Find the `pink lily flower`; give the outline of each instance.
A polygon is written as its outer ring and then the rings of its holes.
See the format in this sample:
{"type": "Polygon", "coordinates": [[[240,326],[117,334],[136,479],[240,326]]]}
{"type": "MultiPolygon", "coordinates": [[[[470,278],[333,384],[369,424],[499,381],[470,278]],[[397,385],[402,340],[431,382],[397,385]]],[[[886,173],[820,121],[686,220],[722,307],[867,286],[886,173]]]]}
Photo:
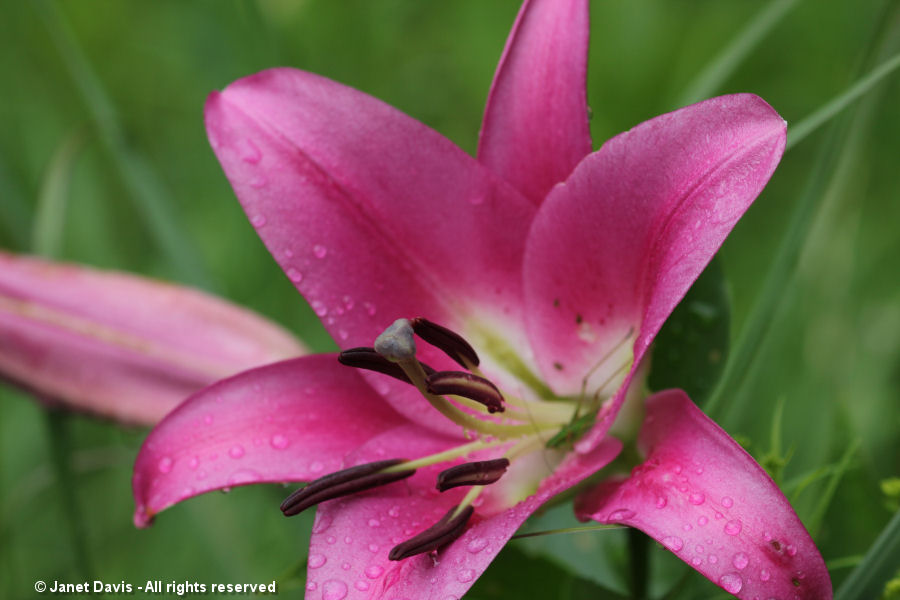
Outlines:
{"type": "Polygon", "coordinates": [[[34,392],[40,399],[129,424],[153,425],[188,396],[219,379],[253,367],[306,353],[304,347],[282,328],[249,311],[198,291],[124,273],[106,272],[79,265],[55,263],[33,257],[14,255],[0,251],[0,376],[34,392]]]}
{"type": "MultiPolygon", "coordinates": [[[[274,257],[344,350],[340,355],[309,356],[256,369],[215,384],[186,401],[151,433],[137,458],[133,483],[137,526],[146,526],[159,511],[204,491],[257,482],[312,481],[281,505],[287,515],[318,503],[308,562],[307,598],[460,598],[525,520],[542,504],[609,464],[623,444],[609,433],[655,334],[772,174],[785,146],[785,123],[764,101],[747,93],[716,98],[652,119],[591,150],[585,93],[588,16],[586,0],[526,0],[513,27],[489,96],[476,160],[437,133],[370,96],[310,73],[276,68],[237,81],[207,100],[206,121],[210,141],[251,222],[274,257]]],[[[738,597],[829,598],[830,584],[822,559],[791,507],[763,471],[678,391],[651,396],[641,441],[648,461],[617,489],[589,494],[579,504],[581,516],[640,526],[713,581],[738,597]],[[700,516],[706,517],[720,565],[685,542],[700,516]],[[677,479],[677,468],[694,469],[685,482],[677,479]]]]}

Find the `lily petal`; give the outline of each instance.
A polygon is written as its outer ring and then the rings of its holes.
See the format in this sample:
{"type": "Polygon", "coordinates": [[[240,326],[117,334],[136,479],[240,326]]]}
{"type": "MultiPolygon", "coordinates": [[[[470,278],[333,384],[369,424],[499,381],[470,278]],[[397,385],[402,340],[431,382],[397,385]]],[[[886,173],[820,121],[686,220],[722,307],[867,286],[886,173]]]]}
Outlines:
{"type": "Polygon", "coordinates": [[[586,0],[530,0],[523,3],[502,55],[487,102],[479,143],[478,156],[481,162],[505,178],[536,204],[541,203],[553,185],[566,179],[578,163],[592,150],[586,96],[586,80],[589,27],[588,4],[586,0]]]}
{"type": "MultiPolygon", "coordinates": [[[[466,335],[466,317],[478,313],[483,320],[509,330],[523,345],[520,272],[525,236],[535,208],[522,196],[441,135],[376,99],[323,77],[283,67],[265,71],[240,80],[208,98],[205,115],[210,141],[240,201],[266,246],[342,348],[369,345],[395,318],[423,316],[466,335]]],[[[403,413],[440,429],[448,423],[407,386],[382,381],[387,397],[403,413]]],[[[447,361],[438,351],[425,347],[421,359],[437,368],[447,361]]]]}
{"type": "Polygon", "coordinates": [[[122,273],[101,271],[78,265],[58,263],[0,252],[0,374],[53,401],[128,423],[154,424],[186,397],[214,381],[252,367],[306,353],[304,347],[280,327],[247,310],[195,290],[122,273]]]}
{"type": "MultiPolygon", "coordinates": [[[[611,438],[588,455],[573,455],[550,477],[543,482],[537,492],[515,506],[485,514],[482,507],[477,508],[466,533],[433,555],[423,554],[396,562],[387,560],[388,553],[393,546],[413,536],[437,521],[460,500],[466,490],[456,488],[440,494],[433,489],[437,474],[446,464],[422,469],[411,478],[371,492],[326,503],[319,508],[313,530],[307,576],[307,598],[339,597],[343,592],[348,600],[378,598],[410,598],[436,600],[462,596],[487,567],[523,522],[548,499],[582,480],[610,462],[620,450],[622,444],[611,438]]],[[[402,427],[384,434],[364,447],[355,461],[362,462],[399,453],[419,455],[439,451],[453,441],[422,433],[421,428],[402,427]]]]}
{"type": "Polygon", "coordinates": [[[382,402],[380,397],[357,375],[339,364],[335,355],[315,355],[282,362],[245,372],[204,389],[186,401],[164,419],[146,439],[137,457],[134,470],[133,489],[136,504],[135,525],[147,526],[154,515],[179,501],[212,490],[253,483],[300,481],[314,479],[341,468],[344,456],[380,432],[395,427],[406,421],[382,402]]]}
{"type": "Polygon", "coordinates": [[[829,600],[832,596],[830,579],[819,552],[785,497],[761,467],[725,432],[697,408],[682,390],[671,390],[656,394],[647,400],[647,415],[639,437],[639,445],[647,458],[625,481],[605,483],[578,499],[575,511],[582,520],[592,519],[604,523],[620,523],[641,529],[719,586],[741,599],[770,598],[829,600]]]}
{"type": "Polygon", "coordinates": [[[620,365],[610,363],[599,369],[596,364],[632,331],[634,368],[667,317],[705,267],[741,215],[760,192],[777,165],[785,144],[785,123],[765,101],[747,93],[711,99],[653,119],[607,141],[600,150],[586,157],[565,184],[556,187],[542,206],[532,226],[525,257],[524,274],[529,335],[543,374],[559,394],[579,393],[585,376],[594,369],[593,381],[601,381],[620,365]]]}

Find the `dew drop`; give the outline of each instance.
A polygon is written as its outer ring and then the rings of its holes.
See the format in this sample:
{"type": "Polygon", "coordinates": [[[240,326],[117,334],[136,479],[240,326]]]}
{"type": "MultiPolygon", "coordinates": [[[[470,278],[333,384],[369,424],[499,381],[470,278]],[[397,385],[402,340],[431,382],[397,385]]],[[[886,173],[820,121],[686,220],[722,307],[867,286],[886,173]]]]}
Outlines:
{"type": "Polygon", "coordinates": [[[362,580],[357,580],[354,585],[355,588],[360,591],[366,591],[370,588],[370,584],[362,580]]]}
{"type": "Polygon", "coordinates": [[[191,458],[188,464],[188,465],[191,470],[195,470],[198,468],[199,464],[199,458],[195,456],[191,458]]]}
{"type": "Polygon", "coordinates": [[[695,552],[699,554],[703,554],[705,552],[705,548],[701,545],[697,545],[696,547],[695,545],[695,552]]]}
{"type": "Polygon", "coordinates": [[[351,567],[350,563],[348,562],[344,562],[343,564],[342,562],[341,568],[346,571],[349,571],[351,567]]]}
{"type": "Polygon", "coordinates": [[[475,554],[481,551],[486,547],[488,543],[486,539],[482,538],[476,538],[467,543],[467,548],[468,552],[475,554]]]}
{"type": "Polygon", "coordinates": [[[724,531],[729,535],[736,535],[740,533],[742,529],[742,524],[740,520],[731,520],[726,523],[724,527],[724,531]]]}
{"type": "Polygon", "coordinates": [[[709,563],[711,564],[715,564],[718,562],[718,558],[716,555],[710,554],[708,558],[709,563]]]}
{"type": "Polygon", "coordinates": [[[200,480],[206,479],[207,475],[206,471],[202,470],[200,470],[197,475],[197,479],[200,480]]]}
{"type": "Polygon", "coordinates": [[[251,224],[255,227],[260,228],[266,225],[267,221],[266,217],[262,215],[254,215],[251,219],[251,224]]]}
{"type": "Polygon", "coordinates": [[[683,470],[681,466],[679,465],[675,465],[675,466],[673,469],[673,470],[676,474],[680,474],[682,471],[683,470]]]}
{"type": "Polygon", "coordinates": [[[381,566],[373,565],[366,568],[364,572],[366,576],[370,579],[376,579],[381,576],[384,570],[381,566]]]}
{"type": "Polygon", "coordinates": [[[694,557],[693,559],[692,557],[691,563],[696,567],[701,565],[702,564],[702,560],[698,557],[694,557]]]}
{"type": "Polygon", "coordinates": [[[274,434],[270,439],[270,445],[274,448],[278,450],[282,450],[288,447],[290,442],[286,436],[279,434],[274,434]]]}
{"type": "Polygon", "coordinates": [[[687,532],[692,530],[693,529],[692,525],[688,524],[684,524],[682,527],[683,531],[687,532]]]}
{"type": "Polygon", "coordinates": [[[727,496],[726,496],[721,499],[721,503],[723,507],[727,508],[731,508],[733,506],[734,502],[732,498],[727,496]]]}
{"type": "Polygon", "coordinates": [[[167,456],[163,456],[159,461],[157,465],[159,472],[165,474],[169,473],[172,470],[174,462],[172,458],[167,456]]]}
{"type": "Polygon", "coordinates": [[[349,535],[344,537],[344,543],[348,545],[350,545],[352,542],[353,541],[351,535],[350,537],[349,535]]]}
{"type": "Polygon", "coordinates": [[[324,303],[318,300],[314,300],[311,304],[312,309],[318,317],[323,317],[328,314],[328,310],[324,303]]]}
{"type": "Polygon", "coordinates": [[[702,517],[699,517],[697,522],[699,526],[705,526],[708,522],[708,518],[704,516],[700,516],[702,517]]]}
{"type": "Polygon", "coordinates": [[[467,583],[472,581],[475,577],[475,571],[471,569],[465,569],[460,571],[457,575],[457,580],[462,583],[467,583]]]}
{"type": "Polygon", "coordinates": [[[325,467],[323,463],[319,461],[314,461],[309,464],[308,468],[311,473],[319,473],[323,471],[325,467]]]}
{"type": "Polygon", "coordinates": [[[740,552],[735,554],[733,558],[732,563],[734,567],[740,570],[744,569],[749,563],[749,558],[744,552],[740,552]]]}
{"type": "Polygon", "coordinates": [[[266,186],[268,182],[267,178],[263,176],[259,176],[252,178],[249,182],[250,187],[256,189],[260,189],[266,186]]]}
{"type": "Polygon", "coordinates": [[[294,267],[289,267],[286,272],[287,276],[288,276],[289,280],[295,283],[300,283],[303,279],[303,273],[294,267]]]}
{"type": "Polygon", "coordinates": [[[318,244],[313,247],[313,253],[315,257],[320,259],[324,258],[327,254],[327,248],[324,246],[318,244]]]}
{"type": "Polygon", "coordinates": [[[705,495],[702,493],[697,492],[690,494],[688,499],[691,504],[696,506],[702,505],[705,501],[705,495]]]}
{"type": "Polygon", "coordinates": [[[789,544],[786,548],[786,551],[789,556],[795,556],[797,553],[797,548],[793,545],[789,544]]]}
{"type": "Polygon", "coordinates": [[[308,559],[308,564],[309,568],[314,569],[320,568],[327,562],[327,558],[321,554],[311,554],[308,559]]]}
{"type": "Polygon", "coordinates": [[[667,536],[662,539],[662,543],[665,547],[674,552],[678,552],[682,549],[684,544],[682,539],[678,537],[674,536],[667,536]]]}
{"type": "Polygon", "coordinates": [[[630,519],[635,516],[636,513],[634,511],[627,509],[618,509],[609,514],[606,519],[608,521],[621,521],[630,519]]]}
{"type": "Polygon", "coordinates": [[[368,520],[368,526],[372,528],[375,528],[380,527],[381,524],[379,520],[374,518],[368,520]]]}
{"type": "Polygon", "coordinates": [[[761,581],[765,582],[769,581],[771,577],[770,573],[766,569],[762,569],[759,574],[759,577],[761,581]]]}
{"type": "Polygon", "coordinates": [[[346,584],[339,580],[330,580],[323,583],[322,596],[322,600],[342,600],[346,597],[348,590],[346,584]]]}
{"type": "Polygon", "coordinates": [[[390,508],[388,512],[389,516],[395,518],[399,517],[400,512],[399,508],[400,507],[395,505],[390,508]]]}
{"type": "Polygon", "coordinates": [[[723,589],[732,594],[737,594],[742,589],[743,581],[739,574],[733,573],[726,573],[719,578],[719,583],[723,589]]]}
{"type": "Polygon", "coordinates": [[[244,448],[240,445],[235,445],[230,448],[229,452],[229,456],[234,459],[239,459],[243,457],[245,453],[244,448]]]}
{"type": "Polygon", "coordinates": [[[307,582],[306,586],[306,590],[309,591],[315,591],[318,587],[316,583],[314,582],[307,582]]]}
{"type": "Polygon", "coordinates": [[[377,552],[379,550],[379,546],[378,545],[374,543],[370,543],[368,546],[369,551],[373,553],[377,552]]]}
{"type": "Polygon", "coordinates": [[[656,508],[660,509],[664,508],[667,504],[667,499],[662,496],[658,496],[656,502],[656,508]]]}
{"type": "Polygon", "coordinates": [[[262,159],[262,154],[258,147],[249,139],[245,141],[245,147],[242,156],[242,161],[252,164],[258,163],[262,159]]]}
{"type": "Polygon", "coordinates": [[[374,316],[376,313],[376,308],[374,304],[370,302],[364,302],[363,305],[366,312],[369,316],[374,316]]]}

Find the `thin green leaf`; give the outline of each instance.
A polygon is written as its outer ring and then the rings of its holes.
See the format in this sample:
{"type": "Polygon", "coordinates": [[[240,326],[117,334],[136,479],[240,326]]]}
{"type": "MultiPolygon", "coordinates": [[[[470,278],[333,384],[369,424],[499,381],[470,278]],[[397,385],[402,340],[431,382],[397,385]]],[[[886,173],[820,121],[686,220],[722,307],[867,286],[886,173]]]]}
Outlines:
{"type": "Polygon", "coordinates": [[[37,201],[37,208],[32,229],[32,248],[35,253],[50,258],[57,258],[60,253],[71,179],[75,162],[84,144],[84,132],[75,130],[58,147],[44,175],[37,201]]]}
{"type": "Polygon", "coordinates": [[[25,195],[7,169],[5,162],[0,161],[0,207],[0,223],[3,235],[7,235],[11,243],[16,249],[23,250],[29,245],[28,233],[31,220],[30,210],[25,200],[25,195]]]}
{"type": "Polygon", "coordinates": [[[187,282],[211,289],[212,281],[191,241],[184,232],[178,218],[173,210],[174,203],[165,187],[143,156],[130,147],[126,141],[115,108],[80,47],[76,38],[61,14],[59,4],[44,1],[29,3],[41,16],[75,85],[80,92],[100,134],[100,138],[110,158],[118,170],[124,184],[131,192],[130,197],[141,214],[160,249],[187,282]]]}
{"type": "Polygon", "coordinates": [[[886,582],[892,578],[900,566],[900,511],[897,511],[866,554],[862,561],[853,571],[838,590],[835,596],[835,600],[867,600],[878,597],[881,593],[886,582]]]}
{"type": "Polygon", "coordinates": [[[834,468],[828,481],[825,488],[819,496],[818,501],[812,515],[807,522],[807,528],[814,537],[816,536],[829,506],[840,482],[845,473],[849,470],[852,460],[859,448],[861,443],[859,439],[850,443],[838,464],[834,468]]]}
{"type": "Polygon", "coordinates": [[[746,26],[743,30],[732,38],[730,43],[721,50],[695,77],[686,87],[677,102],[677,107],[692,104],[715,94],[740,65],[789,11],[797,5],[799,0],[771,0],[746,26]]]}
{"type": "Polygon", "coordinates": [[[795,125],[789,128],[788,133],[786,149],[790,149],[854,102],[863,96],[900,66],[900,54],[897,54],[877,67],[867,75],[861,78],[842,93],[805,118],[795,125]]]}

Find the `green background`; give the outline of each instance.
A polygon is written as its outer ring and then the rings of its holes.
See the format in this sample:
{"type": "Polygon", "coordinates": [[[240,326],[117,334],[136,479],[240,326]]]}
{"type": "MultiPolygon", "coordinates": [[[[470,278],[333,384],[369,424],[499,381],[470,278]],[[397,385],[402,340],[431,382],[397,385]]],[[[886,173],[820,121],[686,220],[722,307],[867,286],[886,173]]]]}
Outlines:
{"type": "MultiPolygon", "coordinates": [[[[245,75],[274,65],[289,65],[322,74],[381,98],[474,152],[486,93],[518,5],[515,1],[328,0],[82,1],[57,2],[2,0],[0,9],[0,248],[30,252],[39,199],[53,181],[62,186],[67,206],[51,210],[49,247],[58,259],[126,270],[208,289],[283,323],[319,351],[335,347],[266,252],[233,196],[205,138],[201,111],[207,93],[245,75]]],[[[720,254],[732,306],[732,338],[740,333],[759,296],[791,216],[811,184],[818,184],[799,266],[782,286],[757,359],[737,388],[723,394],[714,416],[777,475],[830,565],[836,588],[884,528],[897,504],[881,491],[880,481],[900,474],[900,287],[898,281],[900,206],[900,116],[896,75],[869,93],[837,143],[823,127],[789,150],[767,189],[734,230],[720,254]],[[824,477],[799,490],[796,482],[834,463],[857,442],[841,480],[824,477]],[[840,156],[823,174],[815,171],[819,154],[829,147],[840,156]],[[780,423],[779,444],[772,443],[773,421],[780,423]]],[[[310,518],[283,519],[276,507],[286,492],[276,485],[240,488],[191,500],[164,513],[150,530],[137,531],[131,523],[130,467],[145,433],[74,415],[49,425],[41,409],[23,393],[0,385],[0,598],[32,597],[34,580],[80,581],[86,576],[141,585],[145,580],[238,582],[282,580],[282,596],[300,595],[310,518]],[[55,435],[72,460],[73,478],[62,490],[56,480],[49,435],[55,435]]],[[[690,82],[745,28],[764,3],[733,0],[593,1],[588,93],[595,145],[639,122],[683,105],[690,82]]],[[[900,23],[895,1],[808,0],[779,3],[790,9],[720,84],[704,93],[755,92],[794,124],[843,91],[887,48],[897,52],[900,23]]],[[[625,593],[628,585],[624,531],[558,535],[513,542],[470,595],[482,598],[518,598],[529,589],[547,598],[602,598],[603,588],[625,593]],[[532,586],[523,584],[523,572],[543,574],[532,586]]],[[[652,546],[650,596],[661,597],[687,569],[660,549],[652,546]]],[[[688,575],[678,598],[718,597],[723,593],[697,575],[688,575]]],[[[563,506],[542,516],[532,530],[573,524],[563,506]]]]}

